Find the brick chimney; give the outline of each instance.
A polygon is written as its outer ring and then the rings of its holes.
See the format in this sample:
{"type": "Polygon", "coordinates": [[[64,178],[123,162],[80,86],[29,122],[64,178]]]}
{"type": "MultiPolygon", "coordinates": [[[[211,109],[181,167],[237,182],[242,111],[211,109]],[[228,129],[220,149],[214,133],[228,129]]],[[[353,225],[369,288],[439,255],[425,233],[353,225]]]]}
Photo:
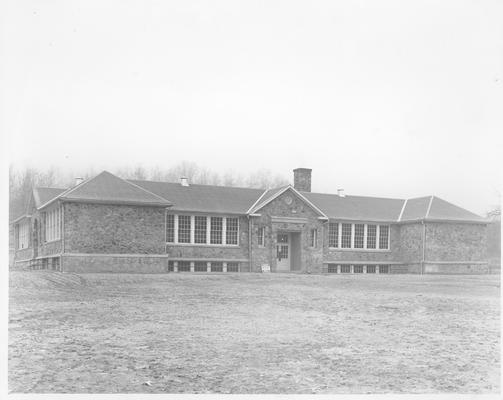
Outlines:
{"type": "Polygon", "coordinates": [[[293,170],[294,174],[294,188],[297,190],[307,192],[311,192],[311,175],[312,169],[304,168],[297,168],[293,170]]]}

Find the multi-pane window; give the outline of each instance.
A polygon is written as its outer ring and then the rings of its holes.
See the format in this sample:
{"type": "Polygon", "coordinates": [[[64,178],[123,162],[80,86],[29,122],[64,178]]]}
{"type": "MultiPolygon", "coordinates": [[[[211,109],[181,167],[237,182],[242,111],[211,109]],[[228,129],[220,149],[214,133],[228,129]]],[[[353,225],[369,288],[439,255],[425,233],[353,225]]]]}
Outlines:
{"type": "Polygon", "coordinates": [[[363,265],[355,265],[353,266],[354,270],[354,273],[363,273],[363,265]]]}
{"type": "Polygon", "coordinates": [[[367,225],[367,249],[375,249],[376,247],[376,225],[367,225]]]}
{"type": "Polygon", "coordinates": [[[354,248],[364,248],[364,232],[365,224],[355,224],[354,227],[354,248]]]}
{"type": "Polygon", "coordinates": [[[347,264],[342,264],[341,266],[340,264],[340,269],[341,273],[351,273],[351,265],[347,264]]]}
{"type": "Polygon", "coordinates": [[[367,273],[376,273],[376,266],[374,265],[367,265],[367,273]]]}
{"type": "Polygon", "coordinates": [[[45,240],[48,242],[60,239],[61,209],[58,207],[46,212],[45,215],[45,240]]]}
{"type": "Polygon", "coordinates": [[[358,223],[353,224],[349,223],[330,223],[328,233],[328,245],[332,248],[338,248],[339,246],[344,249],[348,249],[352,248],[357,249],[370,249],[389,250],[390,246],[390,225],[381,225],[358,223]]]}
{"type": "Polygon", "coordinates": [[[168,214],[166,218],[166,242],[171,243],[175,242],[175,216],[171,214],[168,214]]]}
{"type": "Polygon", "coordinates": [[[317,245],[317,229],[311,229],[310,234],[310,247],[316,247],[317,245]]]}
{"type": "Polygon", "coordinates": [[[352,224],[347,223],[343,223],[341,228],[342,232],[341,239],[341,247],[344,248],[351,248],[352,225],[352,224]]]}
{"type": "Polygon", "coordinates": [[[166,242],[177,244],[207,244],[236,246],[239,245],[239,217],[213,217],[202,215],[182,215],[168,214],[166,217],[166,242]]]}
{"type": "Polygon", "coordinates": [[[18,249],[24,249],[29,247],[29,223],[27,222],[23,222],[18,225],[18,231],[17,229],[18,237],[18,249]]]}
{"type": "Polygon", "coordinates": [[[327,272],[330,273],[337,273],[337,264],[328,264],[327,272]]]}
{"type": "Polygon", "coordinates": [[[221,262],[212,262],[211,265],[211,272],[223,272],[223,263],[221,262]]]}
{"type": "Polygon", "coordinates": [[[191,241],[191,216],[187,215],[179,215],[178,218],[178,242],[181,243],[190,243],[191,241]]]}
{"type": "Polygon", "coordinates": [[[329,247],[332,247],[337,248],[338,246],[339,228],[339,224],[337,223],[330,223],[329,226],[329,238],[328,236],[329,243],[329,247]]]}
{"type": "Polygon", "coordinates": [[[179,261],[178,264],[178,271],[181,272],[190,272],[190,262],[188,261],[179,261]]]}
{"type": "Polygon", "coordinates": [[[223,228],[222,217],[211,217],[210,242],[212,244],[221,244],[222,242],[222,234],[223,228]]]}
{"type": "Polygon", "coordinates": [[[234,218],[226,218],[226,244],[234,244],[234,245],[238,244],[238,218],[232,217],[234,218]]]}
{"type": "Polygon", "coordinates": [[[265,227],[259,227],[257,232],[258,244],[260,246],[265,246],[265,227]]]}
{"type": "Polygon", "coordinates": [[[203,261],[196,261],[194,265],[194,271],[197,272],[207,272],[207,263],[203,261]]]}
{"type": "Polygon", "coordinates": [[[383,274],[389,273],[389,265],[379,265],[379,273],[385,273],[383,274]]]}
{"type": "Polygon", "coordinates": [[[388,249],[389,247],[389,226],[387,225],[379,225],[379,249],[388,249]]]}
{"type": "Polygon", "coordinates": [[[198,244],[206,244],[207,242],[207,217],[205,216],[195,216],[194,225],[194,242],[198,244]]]}
{"type": "Polygon", "coordinates": [[[227,265],[227,272],[239,272],[239,263],[235,262],[228,262],[227,265]]]}

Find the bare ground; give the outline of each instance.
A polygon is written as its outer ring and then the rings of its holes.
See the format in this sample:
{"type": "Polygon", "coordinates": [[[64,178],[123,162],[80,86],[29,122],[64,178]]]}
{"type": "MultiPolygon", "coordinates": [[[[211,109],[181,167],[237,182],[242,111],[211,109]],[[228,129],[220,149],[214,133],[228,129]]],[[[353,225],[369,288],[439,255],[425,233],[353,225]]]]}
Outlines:
{"type": "Polygon", "coordinates": [[[9,388],[11,392],[56,392],[233,393],[439,393],[492,393],[500,391],[500,276],[416,276],[412,275],[362,276],[326,276],[279,274],[238,274],[214,275],[180,274],[152,275],[115,274],[63,274],[45,271],[12,271],[10,275],[9,388]]]}

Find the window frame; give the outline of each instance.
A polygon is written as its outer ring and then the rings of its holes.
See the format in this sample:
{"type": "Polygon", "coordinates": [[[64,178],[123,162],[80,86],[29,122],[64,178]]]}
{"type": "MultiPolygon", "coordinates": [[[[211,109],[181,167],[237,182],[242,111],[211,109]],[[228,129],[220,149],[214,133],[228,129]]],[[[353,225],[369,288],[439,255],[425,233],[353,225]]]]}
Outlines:
{"type": "Polygon", "coordinates": [[[391,234],[392,224],[389,223],[381,224],[373,222],[369,223],[365,222],[358,222],[341,221],[339,222],[329,222],[328,231],[328,248],[332,250],[343,251],[358,251],[381,252],[391,251],[391,234]],[[387,241],[387,247],[380,247],[381,240],[380,236],[381,226],[387,241]],[[347,227],[350,226],[350,235],[347,227]],[[362,245],[363,239],[363,247],[355,247],[362,245]],[[363,236],[361,229],[363,225],[363,236]]]}

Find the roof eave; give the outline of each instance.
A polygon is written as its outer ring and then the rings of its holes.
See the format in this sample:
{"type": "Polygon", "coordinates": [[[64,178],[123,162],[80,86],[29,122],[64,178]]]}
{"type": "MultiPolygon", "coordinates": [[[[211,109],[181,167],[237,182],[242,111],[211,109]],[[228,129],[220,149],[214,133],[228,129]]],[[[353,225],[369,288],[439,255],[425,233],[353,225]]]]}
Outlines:
{"type": "Polygon", "coordinates": [[[104,204],[113,205],[134,205],[141,206],[164,207],[171,207],[173,204],[166,202],[149,202],[122,200],[114,200],[96,199],[92,199],[78,198],[80,199],[62,197],[60,200],[65,202],[78,203],[104,204]]]}

